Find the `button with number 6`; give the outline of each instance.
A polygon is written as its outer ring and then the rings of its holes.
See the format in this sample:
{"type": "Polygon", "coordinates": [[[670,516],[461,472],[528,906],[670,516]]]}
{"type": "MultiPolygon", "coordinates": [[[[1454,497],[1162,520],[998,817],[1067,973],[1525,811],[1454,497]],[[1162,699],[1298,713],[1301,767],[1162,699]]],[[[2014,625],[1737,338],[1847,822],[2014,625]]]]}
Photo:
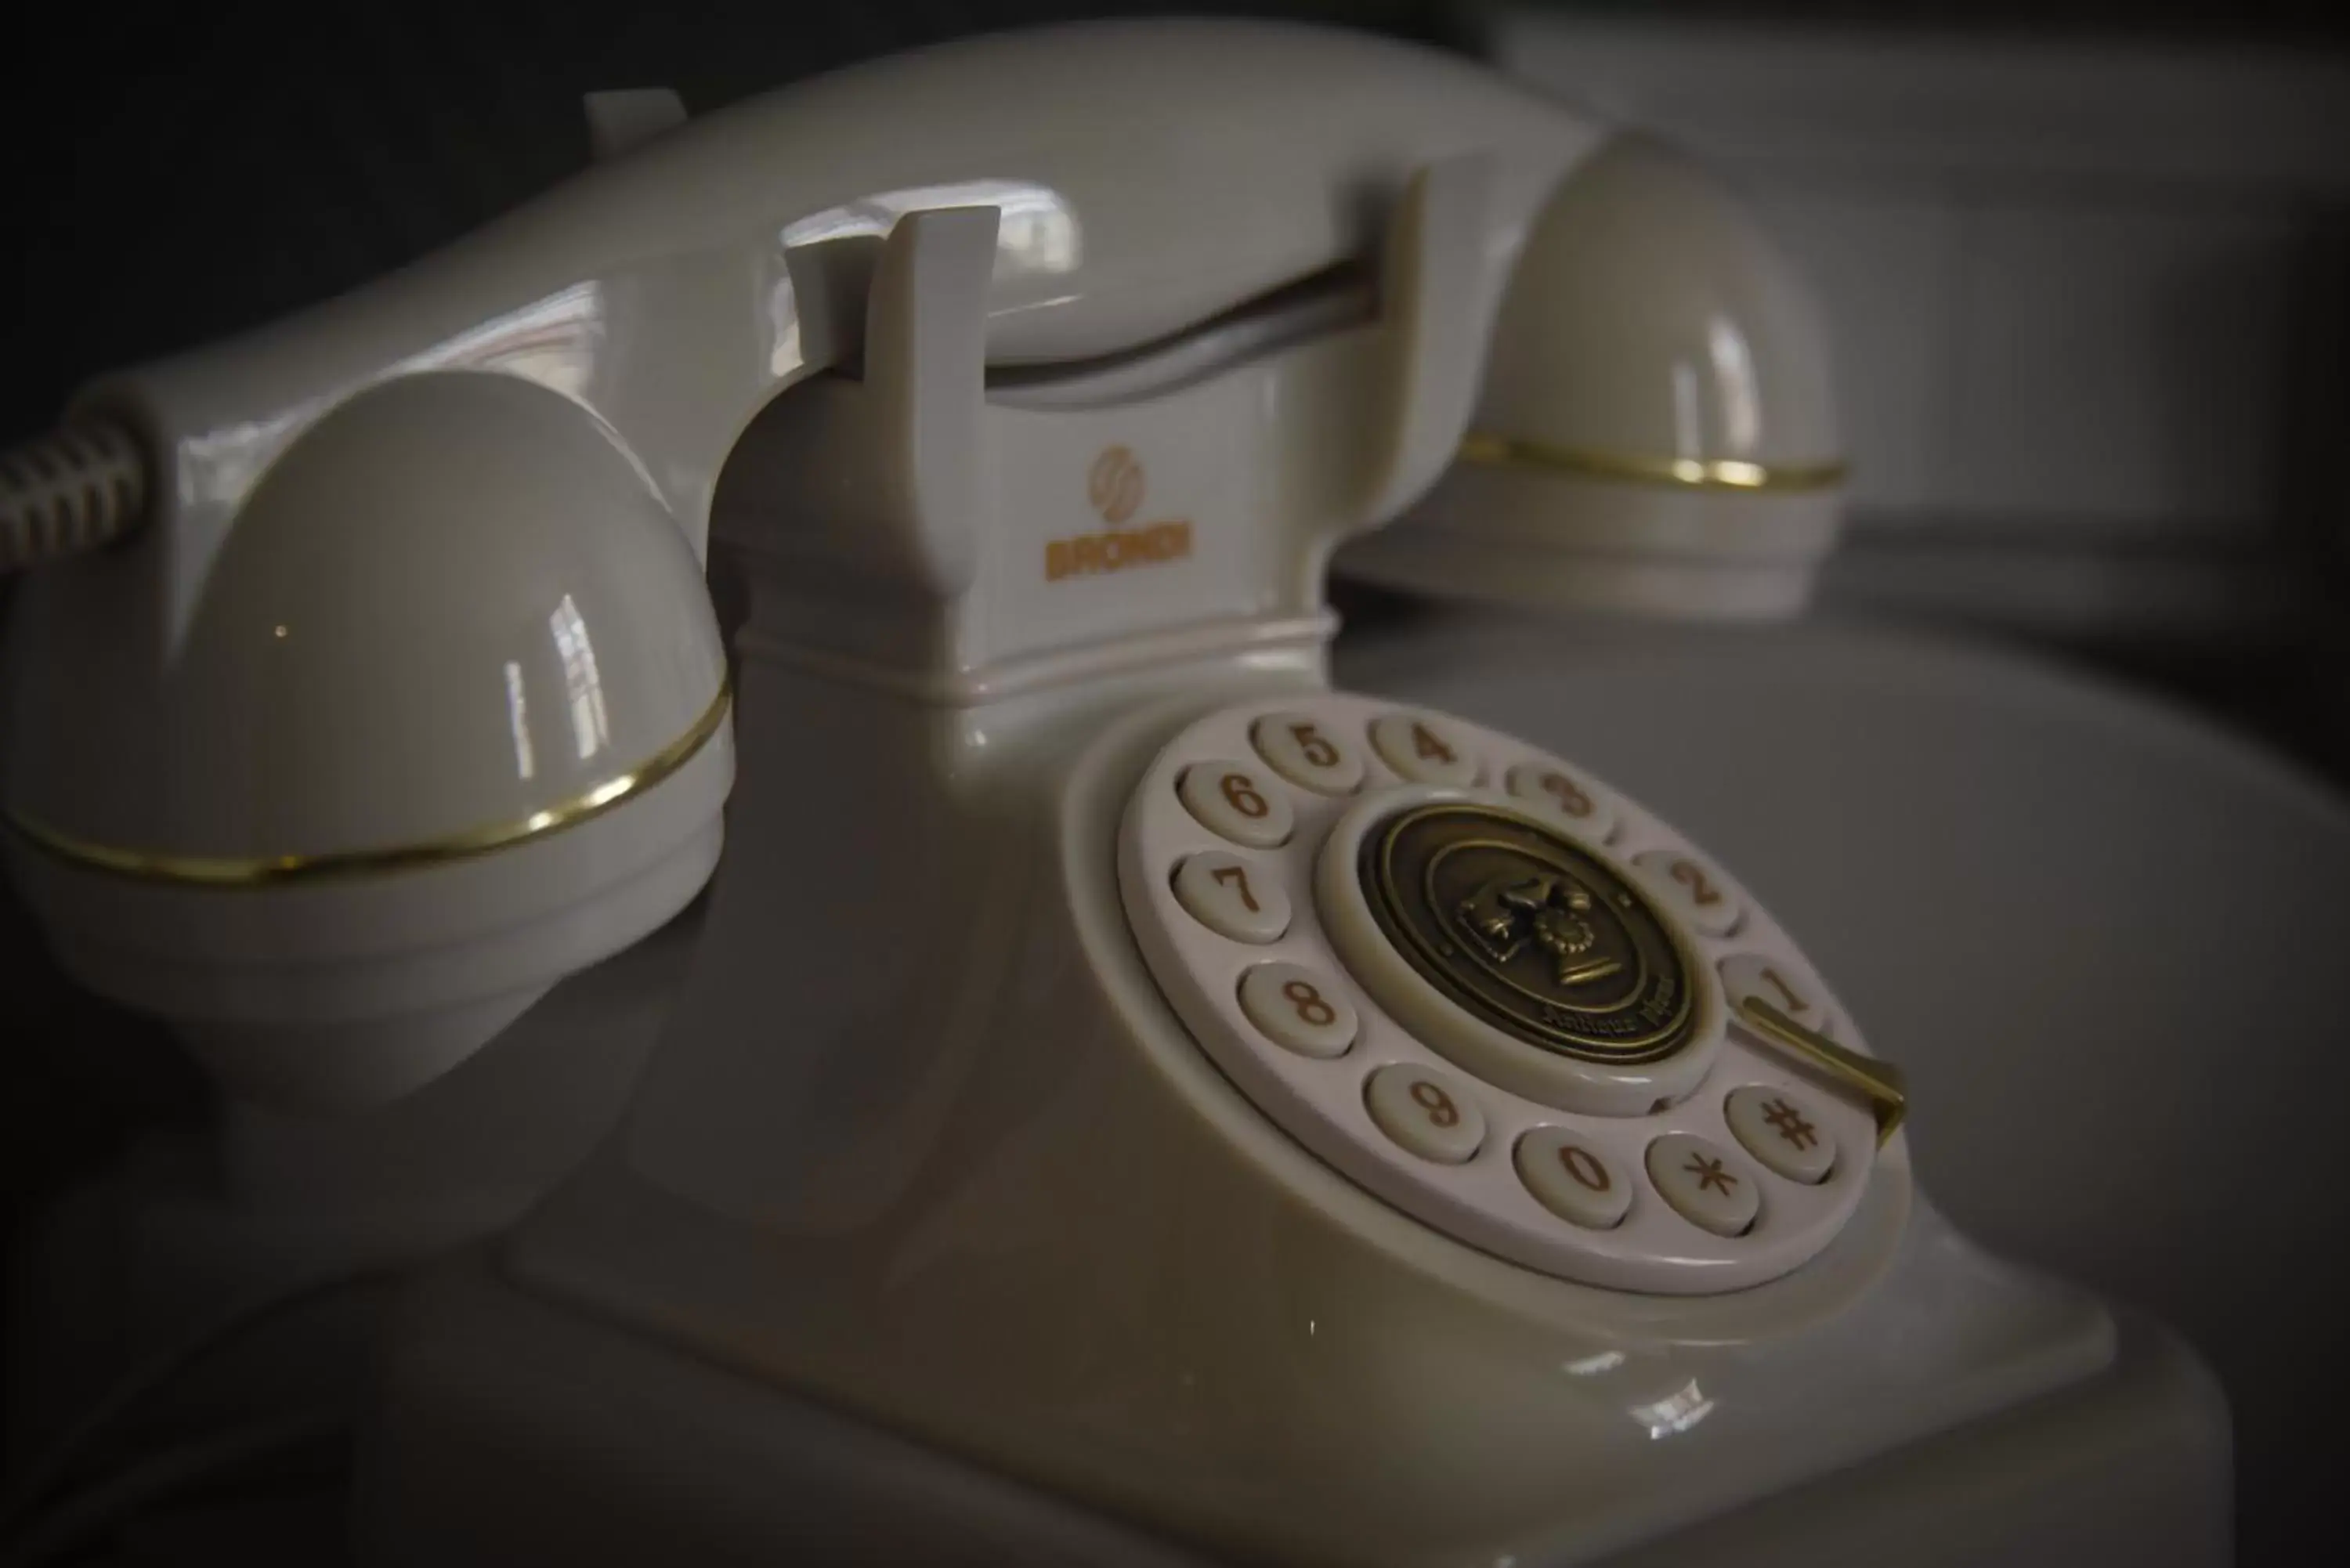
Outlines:
{"type": "Polygon", "coordinates": [[[1366,1105],[1373,1121],[1395,1142],[1411,1153],[1439,1163],[1460,1164],[1471,1159],[1482,1144],[1485,1129],[1484,1116],[1461,1083],[1449,1075],[1415,1064],[1395,1064],[1377,1069],[1366,1082],[1366,1105]]]}
{"type": "Polygon", "coordinates": [[[1284,788],[1260,770],[1237,761],[1212,760],[1193,763],[1183,772],[1177,793],[1193,817],[1211,831],[1232,842],[1257,848],[1273,848],[1287,841],[1294,828],[1294,813],[1284,788]]]}
{"type": "Polygon", "coordinates": [[[1373,747],[1384,762],[1404,778],[1419,783],[1466,785],[1475,784],[1480,773],[1479,758],[1464,739],[1445,723],[1420,714],[1389,713],[1374,720],[1368,729],[1373,747]]]}
{"type": "Polygon", "coordinates": [[[1673,912],[1707,935],[1725,935],[1737,925],[1742,908],[1720,873],[1690,856],[1670,850],[1649,850],[1633,857],[1633,865],[1643,874],[1644,881],[1673,912]]]}
{"type": "Polygon", "coordinates": [[[1631,1203],[1631,1186],[1623,1173],[1588,1141],[1561,1127],[1538,1127],[1520,1138],[1513,1157],[1520,1178],[1531,1193],[1551,1211],[1581,1227],[1600,1230],[1611,1229],[1622,1221],[1631,1203]]]}
{"type": "Polygon", "coordinates": [[[1344,993],[1343,985],[1327,975],[1296,964],[1274,962],[1258,965],[1249,970],[1241,981],[1238,995],[1243,1012],[1259,1031],[1283,1047],[1306,1056],[1326,1059],[1341,1056],[1352,1044],[1359,1029],[1358,1016],[1344,993]]]}
{"type": "Polygon", "coordinates": [[[1261,756],[1284,777],[1304,788],[1336,796],[1350,794],[1359,787],[1366,770],[1361,755],[1339,738],[1327,725],[1303,712],[1275,712],[1260,717],[1251,728],[1251,741],[1261,756]]]}

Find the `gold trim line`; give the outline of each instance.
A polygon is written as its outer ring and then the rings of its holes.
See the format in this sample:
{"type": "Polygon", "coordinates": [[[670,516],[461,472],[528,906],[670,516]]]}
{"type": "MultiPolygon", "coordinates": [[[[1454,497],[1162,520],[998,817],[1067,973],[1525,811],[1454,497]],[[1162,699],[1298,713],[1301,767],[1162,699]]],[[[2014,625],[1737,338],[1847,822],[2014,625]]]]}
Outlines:
{"type": "Polygon", "coordinates": [[[114,874],[143,879],[220,887],[248,887],[418,868],[467,858],[505,848],[524,840],[580,826],[662,782],[691,760],[722,726],[731,705],[731,687],[723,679],[713,701],[682,735],[642,763],[564,802],[519,818],[417,844],[323,855],[234,858],[179,855],[91,843],[8,811],[5,816],[9,827],[39,848],[63,859],[114,874]]]}
{"type": "Polygon", "coordinates": [[[1767,464],[1740,460],[1676,457],[1564,447],[1472,431],[1462,439],[1458,456],[1461,462],[1499,466],[1525,467],[1606,479],[1710,490],[1788,493],[1812,492],[1833,487],[1846,479],[1849,465],[1840,462],[1798,464],[1767,464]]]}

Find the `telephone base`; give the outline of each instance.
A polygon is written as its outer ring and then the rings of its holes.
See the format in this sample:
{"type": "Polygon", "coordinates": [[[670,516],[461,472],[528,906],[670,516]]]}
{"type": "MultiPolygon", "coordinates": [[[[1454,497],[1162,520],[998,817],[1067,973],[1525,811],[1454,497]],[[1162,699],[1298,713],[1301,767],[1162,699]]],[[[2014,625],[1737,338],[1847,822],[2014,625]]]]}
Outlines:
{"type": "MultiPolygon", "coordinates": [[[[426,1279],[401,1305],[358,1505],[362,1563],[504,1564],[516,1562],[752,1563],[783,1560],[1097,1563],[1117,1568],[1174,1568],[1213,1561],[1060,1497],[646,1337],[554,1307],[514,1289],[476,1256],[426,1279]]],[[[1612,1552],[1599,1542],[1513,1559],[1523,1568],[1603,1562],[1625,1567],[1835,1563],[1892,1557],[1918,1568],[2098,1562],[2217,1564],[2230,1561],[2230,1459],[2226,1408],[2213,1379],[2180,1340],[2150,1318],[2116,1313],[2116,1354],[2106,1370],[2026,1405],[1910,1444],[1824,1479],[1612,1552]]]]}

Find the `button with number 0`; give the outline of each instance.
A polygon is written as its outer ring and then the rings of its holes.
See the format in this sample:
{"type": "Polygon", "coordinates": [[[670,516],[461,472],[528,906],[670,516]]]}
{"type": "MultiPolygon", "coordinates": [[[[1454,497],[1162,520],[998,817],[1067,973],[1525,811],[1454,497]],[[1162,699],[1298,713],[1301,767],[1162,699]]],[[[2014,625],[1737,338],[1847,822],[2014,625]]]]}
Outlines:
{"type": "Polygon", "coordinates": [[[1172,880],[1175,895],[1187,912],[1218,934],[1237,941],[1261,945],[1277,940],[1287,929],[1292,917],[1290,900],[1266,870],[1226,851],[1206,851],[1185,857],[1172,880]]]}
{"type": "Polygon", "coordinates": [[[1673,912],[1707,935],[1725,935],[1736,926],[1741,915],[1741,906],[1719,872],[1687,855],[1669,850],[1649,850],[1633,857],[1633,865],[1644,874],[1644,881],[1673,912]]]}
{"type": "Polygon", "coordinates": [[[1236,761],[1208,761],[1194,763],[1185,770],[1178,786],[1179,796],[1195,819],[1220,836],[1252,847],[1271,848],[1286,842],[1294,828],[1294,813],[1284,789],[1261,770],[1236,761]]]}
{"type": "Polygon", "coordinates": [[[1719,1145],[1690,1134],[1662,1135],[1649,1145],[1644,1160],[1648,1176],[1667,1202],[1687,1220],[1718,1235],[1731,1237],[1743,1233],[1754,1221],[1761,1203],[1752,1168],[1719,1145]]]}
{"type": "Polygon", "coordinates": [[[1407,779],[1421,783],[1467,785],[1475,783],[1481,771],[1478,758],[1464,738],[1440,721],[1412,713],[1390,713],[1374,720],[1368,729],[1373,747],[1387,764],[1407,779]]]}
{"type": "Polygon", "coordinates": [[[1372,1119],[1391,1139],[1409,1151],[1437,1163],[1464,1163],[1476,1153],[1483,1139],[1485,1125],[1482,1112],[1458,1080],[1432,1069],[1411,1064],[1396,1064],[1379,1068],[1369,1076],[1366,1087],[1366,1104],[1372,1119]]]}
{"type": "Polygon", "coordinates": [[[1514,1158],[1520,1178],[1530,1192],[1551,1211],[1577,1225],[1590,1229],[1609,1230],[1622,1221],[1631,1203],[1630,1184],[1622,1172],[1586,1140],[1560,1127],[1540,1127],[1527,1133],[1517,1144],[1514,1158]]]}
{"type": "Polygon", "coordinates": [[[1251,728],[1252,743],[1267,763],[1286,779],[1301,787],[1333,795],[1349,794],[1360,786],[1366,770],[1362,757],[1326,724],[1306,714],[1279,711],[1260,717],[1251,728]]]}
{"type": "Polygon", "coordinates": [[[1600,793],[1565,770],[1544,763],[1517,763],[1508,770],[1504,785],[1512,796],[1544,806],[1572,830],[1594,841],[1603,843],[1614,833],[1616,814],[1612,804],[1600,793]]]}
{"type": "Polygon", "coordinates": [[[1256,965],[1243,977],[1238,994],[1243,1010],[1258,1030],[1283,1047],[1306,1056],[1326,1059],[1342,1055],[1351,1045],[1359,1029],[1358,1016],[1345,995],[1342,984],[1326,974],[1295,964],[1276,962],[1256,965]]]}

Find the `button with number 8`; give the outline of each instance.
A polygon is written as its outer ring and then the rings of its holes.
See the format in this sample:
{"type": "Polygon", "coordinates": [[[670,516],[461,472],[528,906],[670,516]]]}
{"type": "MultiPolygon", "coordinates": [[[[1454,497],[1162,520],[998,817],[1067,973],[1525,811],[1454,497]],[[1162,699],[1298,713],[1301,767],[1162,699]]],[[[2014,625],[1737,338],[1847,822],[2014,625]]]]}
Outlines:
{"type": "Polygon", "coordinates": [[[1326,974],[1292,963],[1266,963],[1251,968],[1241,981],[1238,995],[1243,1012],[1263,1033],[1284,1048],[1307,1056],[1326,1059],[1341,1055],[1350,1047],[1360,1027],[1357,1014],[1344,994],[1341,984],[1326,974]]]}
{"type": "Polygon", "coordinates": [[[1739,921],[1742,908],[1720,873],[1688,856],[1670,850],[1649,850],[1633,857],[1633,866],[1644,874],[1644,881],[1673,912],[1707,935],[1726,935],[1739,921]]]}
{"type": "Polygon", "coordinates": [[[1374,720],[1369,728],[1372,745],[1385,763],[1407,779],[1419,783],[1466,785],[1476,783],[1480,771],[1479,760],[1467,742],[1442,722],[1413,713],[1389,713],[1374,720]]]}
{"type": "Polygon", "coordinates": [[[1178,794],[1193,817],[1211,831],[1233,842],[1258,848],[1273,848],[1287,841],[1294,828],[1294,813],[1284,789],[1262,773],[1241,762],[1217,760],[1194,763],[1186,769],[1178,786],[1178,794]]]}
{"type": "Polygon", "coordinates": [[[1252,728],[1251,740],[1258,753],[1283,777],[1302,787],[1332,795],[1344,795],[1358,789],[1366,771],[1362,756],[1309,714],[1277,712],[1260,717],[1252,728]]]}
{"type": "Polygon", "coordinates": [[[1565,771],[1548,764],[1520,763],[1509,768],[1505,782],[1507,792],[1516,798],[1543,805],[1573,831],[1601,844],[1613,835],[1616,813],[1612,805],[1602,794],[1565,771]]]}
{"type": "Polygon", "coordinates": [[[1471,1159],[1482,1144],[1486,1126],[1482,1112],[1458,1081],[1435,1070],[1411,1064],[1396,1064],[1379,1068],[1369,1076],[1366,1087],[1366,1104],[1372,1119],[1388,1137],[1411,1153],[1439,1163],[1460,1164],[1471,1159]]]}
{"type": "Polygon", "coordinates": [[[1527,1133],[1518,1143],[1513,1158],[1521,1179],[1531,1193],[1551,1211],[1577,1225],[1589,1229],[1608,1230],[1621,1222],[1631,1205],[1631,1187],[1624,1174],[1586,1140],[1560,1127],[1540,1127],[1527,1133]]]}

